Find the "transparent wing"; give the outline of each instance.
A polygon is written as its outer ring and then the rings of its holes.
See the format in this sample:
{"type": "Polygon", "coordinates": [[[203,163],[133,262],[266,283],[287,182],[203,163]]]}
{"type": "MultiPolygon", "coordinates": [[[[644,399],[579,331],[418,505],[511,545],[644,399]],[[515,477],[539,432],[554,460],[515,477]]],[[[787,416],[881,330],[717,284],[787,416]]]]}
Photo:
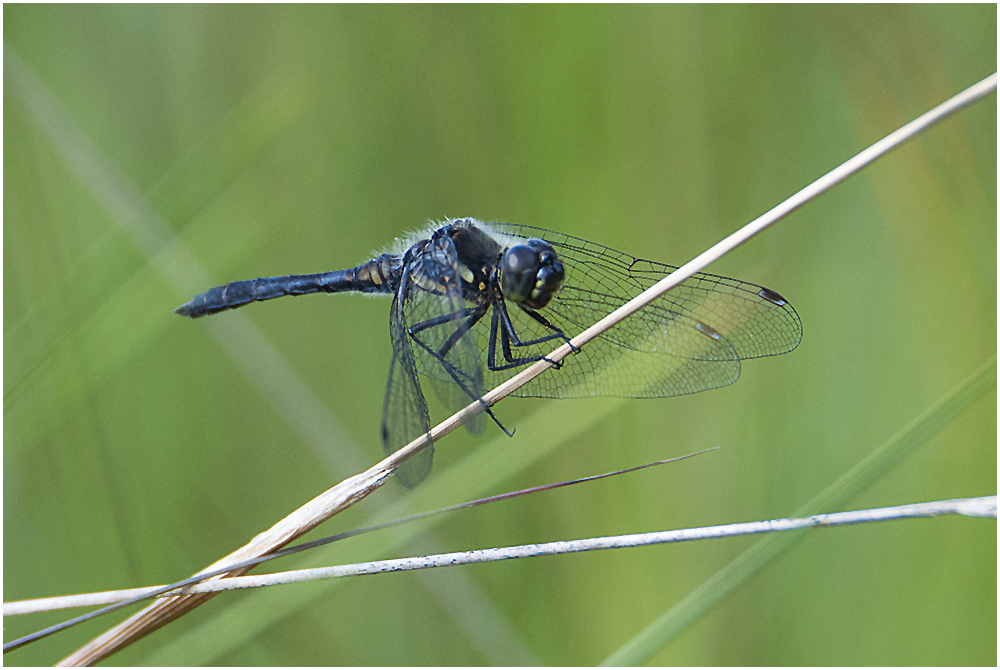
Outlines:
{"type": "MultiPolygon", "coordinates": [[[[560,398],[599,395],[630,397],[661,397],[694,393],[731,384],[739,377],[741,360],[785,353],[795,348],[801,339],[802,324],[795,310],[779,295],[758,285],[700,272],[657,301],[616,326],[563,361],[562,369],[543,374],[518,391],[517,395],[560,398]]],[[[592,242],[559,233],[519,225],[493,224],[492,228],[505,235],[520,238],[540,237],[552,245],[564,264],[566,276],[561,288],[539,314],[571,338],[673,271],[676,267],[639,259],[592,242]]],[[[520,341],[529,341],[552,332],[508,301],[508,311],[520,341]]],[[[552,341],[517,349],[516,357],[538,357],[554,349],[552,341]]],[[[486,372],[490,387],[518,373],[519,369],[486,372]]],[[[476,331],[483,352],[490,339],[489,324],[478,324],[476,331]]]]}
{"type": "MultiPolygon", "coordinates": [[[[465,303],[463,296],[458,255],[451,237],[444,233],[433,235],[420,252],[414,255],[409,267],[411,283],[404,307],[406,325],[409,330],[417,370],[429,378],[436,394],[448,411],[456,412],[482,396],[484,392],[481,356],[475,335],[469,330],[475,305],[465,303]]],[[[465,424],[470,431],[479,432],[485,424],[486,414],[478,414],[465,424]]]]}
{"type": "MultiPolygon", "coordinates": [[[[390,329],[393,351],[383,411],[382,432],[384,450],[387,456],[397,451],[414,439],[430,431],[430,421],[426,401],[421,391],[414,361],[414,357],[406,331],[402,304],[398,292],[393,299],[390,320],[390,329]]],[[[394,477],[405,487],[412,488],[425,478],[431,469],[433,456],[433,445],[430,445],[401,464],[394,477]]],[[[401,286],[400,292],[406,289],[401,286]]]]}

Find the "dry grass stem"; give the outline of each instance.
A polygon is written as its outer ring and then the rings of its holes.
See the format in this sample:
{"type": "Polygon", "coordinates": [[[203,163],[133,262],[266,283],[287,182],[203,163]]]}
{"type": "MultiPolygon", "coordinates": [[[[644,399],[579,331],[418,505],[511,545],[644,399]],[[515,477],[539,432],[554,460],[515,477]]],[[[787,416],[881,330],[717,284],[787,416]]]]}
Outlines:
{"type": "MultiPolygon", "coordinates": [[[[304,569],[249,576],[231,576],[224,580],[214,579],[179,589],[178,594],[214,594],[222,591],[264,587],[315,580],[396,572],[588,551],[672,543],[694,540],[787,531],[813,527],[830,527],[893,520],[954,515],[997,519],[997,496],[985,496],[809,516],[666,531],[526,545],[366,562],[320,568],[304,569]]],[[[141,595],[163,587],[155,587],[42,599],[5,604],[4,616],[115,602],[141,595]]]]}
{"type": "MultiPolygon", "coordinates": [[[[246,545],[205,569],[209,571],[270,553],[282,547],[363,498],[386,482],[392,472],[381,463],[363,473],[350,478],[331,488],[254,538],[246,545]]],[[[209,593],[194,594],[161,598],[89,643],[61,661],[58,665],[89,665],[97,662],[202,604],[215,594],[209,593]]],[[[249,567],[209,579],[213,581],[245,572],[249,567]]]]}

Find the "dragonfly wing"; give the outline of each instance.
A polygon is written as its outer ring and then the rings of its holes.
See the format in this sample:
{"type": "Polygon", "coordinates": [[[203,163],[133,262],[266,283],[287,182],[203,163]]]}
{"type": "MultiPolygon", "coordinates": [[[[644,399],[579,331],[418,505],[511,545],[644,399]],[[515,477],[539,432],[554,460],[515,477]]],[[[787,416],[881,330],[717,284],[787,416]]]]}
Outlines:
{"type": "MultiPolygon", "coordinates": [[[[796,311],[779,295],[758,285],[700,272],[647,307],[618,324],[565,360],[559,373],[540,376],[519,391],[519,395],[550,397],[575,397],[595,395],[634,397],[661,397],[693,393],[732,384],[739,376],[741,359],[783,354],[797,347],[803,329],[796,311]]],[[[498,225],[499,232],[517,237],[539,237],[551,243],[566,269],[565,281],[541,314],[554,326],[573,337],[677,268],[672,266],[639,259],[595,243],[559,233],[523,226],[498,225]]],[[[553,348],[550,342],[527,354],[540,356],[553,348]]],[[[538,329],[525,321],[525,329],[538,329]]]]}
{"type": "MultiPolygon", "coordinates": [[[[405,305],[405,318],[413,349],[417,370],[429,378],[436,394],[448,411],[456,412],[483,396],[484,391],[480,349],[470,323],[475,306],[463,299],[461,267],[456,248],[450,236],[439,230],[418,253],[414,255],[410,267],[411,284],[405,305]]],[[[470,431],[479,432],[485,424],[486,414],[477,414],[465,424],[470,431]]]]}
{"type": "MultiPolygon", "coordinates": [[[[563,360],[558,371],[538,376],[515,393],[522,396],[561,398],[593,396],[643,397],[664,397],[688,394],[725,386],[736,381],[740,373],[740,357],[730,342],[705,324],[700,324],[680,314],[661,310],[654,328],[648,320],[630,318],[614,326],[563,360]]],[[[577,323],[584,308],[596,312],[604,307],[594,307],[595,295],[589,294],[576,300],[573,310],[553,301],[545,311],[545,319],[568,333],[578,333],[588,326],[577,323]]],[[[511,311],[511,320],[519,333],[533,326],[516,308],[511,311]]],[[[549,342],[527,348],[551,351],[555,343],[549,342]]],[[[602,316],[598,317],[582,323],[593,324],[602,316]]],[[[605,316],[614,308],[603,311],[605,316]]]]}
{"type": "MultiPolygon", "coordinates": [[[[390,455],[421,435],[429,433],[431,427],[426,401],[421,390],[409,338],[406,332],[402,304],[397,293],[393,299],[390,322],[390,330],[393,347],[393,354],[387,385],[383,412],[382,429],[383,444],[386,455],[390,455]]],[[[395,477],[404,487],[413,488],[431,471],[434,447],[430,445],[402,463],[397,470],[395,477]]]]}

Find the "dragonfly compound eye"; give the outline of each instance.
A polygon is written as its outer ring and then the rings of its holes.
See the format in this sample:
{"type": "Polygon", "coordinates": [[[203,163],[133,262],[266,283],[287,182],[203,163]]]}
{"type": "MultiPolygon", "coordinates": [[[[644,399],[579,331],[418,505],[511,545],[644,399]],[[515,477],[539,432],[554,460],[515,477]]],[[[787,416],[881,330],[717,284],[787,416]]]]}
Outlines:
{"type": "Polygon", "coordinates": [[[540,262],[540,256],[537,250],[526,244],[519,244],[511,247],[504,253],[501,265],[501,288],[505,298],[514,302],[523,302],[528,299],[533,291],[540,262]]]}

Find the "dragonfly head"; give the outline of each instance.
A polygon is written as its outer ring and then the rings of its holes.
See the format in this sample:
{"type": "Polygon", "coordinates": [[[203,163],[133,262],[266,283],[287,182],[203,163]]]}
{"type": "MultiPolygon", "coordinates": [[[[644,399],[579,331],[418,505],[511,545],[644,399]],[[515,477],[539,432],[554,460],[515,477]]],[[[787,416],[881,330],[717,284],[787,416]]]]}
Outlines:
{"type": "Polygon", "coordinates": [[[501,289],[505,298],[535,309],[545,308],[565,277],[564,268],[553,247],[543,240],[536,238],[531,238],[525,243],[512,246],[505,250],[500,265],[501,289]]]}

